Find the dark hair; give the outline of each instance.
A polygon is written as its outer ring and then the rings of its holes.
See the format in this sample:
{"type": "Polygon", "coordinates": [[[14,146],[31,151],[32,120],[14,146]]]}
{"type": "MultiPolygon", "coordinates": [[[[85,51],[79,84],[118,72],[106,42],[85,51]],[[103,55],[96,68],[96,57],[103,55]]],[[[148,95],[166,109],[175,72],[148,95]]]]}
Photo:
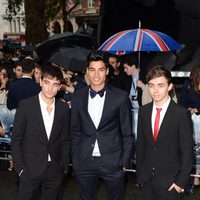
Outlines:
{"type": "Polygon", "coordinates": [[[109,53],[109,58],[115,58],[117,62],[120,62],[120,57],[118,55],[110,54],[109,53]]]}
{"type": "Polygon", "coordinates": [[[192,69],[189,79],[191,80],[194,90],[194,91],[199,93],[200,92],[199,88],[200,82],[200,64],[197,65],[192,68],[192,69]]]}
{"type": "Polygon", "coordinates": [[[45,78],[44,77],[52,79],[55,78],[61,82],[63,82],[63,75],[61,69],[57,66],[54,65],[50,63],[46,63],[42,68],[41,79],[45,78]]]}
{"type": "Polygon", "coordinates": [[[91,51],[89,55],[88,54],[87,63],[88,61],[87,67],[89,67],[89,64],[94,61],[100,61],[104,62],[104,63],[107,69],[109,67],[108,56],[109,55],[105,52],[98,50],[94,50],[96,51],[91,51]]]}
{"type": "Polygon", "coordinates": [[[167,69],[160,65],[156,66],[155,66],[148,71],[146,76],[146,80],[148,84],[150,80],[163,76],[167,79],[168,83],[168,84],[172,83],[172,79],[170,71],[167,70],[167,69]]]}
{"type": "Polygon", "coordinates": [[[129,64],[127,65],[131,66],[135,65],[136,68],[138,68],[138,57],[137,59],[136,55],[132,54],[128,54],[124,56],[123,57],[123,64],[129,64]]]}
{"type": "Polygon", "coordinates": [[[24,73],[28,74],[32,72],[35,66],[35,61],[34,63],[33,59],[29,58],[25,58],[21,63],[23,73],[24,73]]]}

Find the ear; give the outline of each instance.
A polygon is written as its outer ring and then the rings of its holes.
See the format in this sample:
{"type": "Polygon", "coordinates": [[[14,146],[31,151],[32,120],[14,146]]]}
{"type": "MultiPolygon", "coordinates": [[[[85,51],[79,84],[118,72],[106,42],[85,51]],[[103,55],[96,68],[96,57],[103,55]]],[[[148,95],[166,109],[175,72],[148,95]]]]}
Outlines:
{"type": "Polygon", "coordinates": [[[58,89],[58,91],[61,89],[62,85],[61,83],[58,89]]]}
{"type": "Polygon", "coordinates": [[[172,90],[173,86],[173,84],[171,82],[170,85],[168,87],[168,91],[172,90]]]}
{"type": "Polygon", "coordinates": [[[40,77],[40,85],[42,88],[42,79],[40,77]]]}
{"type": "Polygon", "coordinates": [[[86,75],[88,75],[88,67],[86,70],[86,75]]]}
{"type": "Polygon", "coordinates": [[[106,71],[106,75],[110,74],[109,73],[109,68],[107,68],[106,71]]]}

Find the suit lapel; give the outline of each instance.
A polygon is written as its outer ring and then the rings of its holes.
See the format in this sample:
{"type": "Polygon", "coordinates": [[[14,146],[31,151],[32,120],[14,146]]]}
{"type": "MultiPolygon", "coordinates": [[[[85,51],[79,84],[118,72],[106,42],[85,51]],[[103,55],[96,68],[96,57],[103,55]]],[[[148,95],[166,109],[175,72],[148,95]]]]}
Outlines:
{"type": "Polygon", "coordinates": [[[105,96],[106,94],[104,104],[102,112],[102,114],[98,128],[99,130],[103,125],[103,123],[107,115],[107,114],[110,110],[110,103],[113,102],[112,94],[111,90],[112,92],[112,87],[111,89],[108,85],[106,91],[105,96]]]}
{"type": "Polygon", "coordinates": [[[36,101],[35,112],[36,112],[38,117],[34,120],[38,120],[37,121],[38,126],[42,128],[41,135],[40,133],[39,138],[41,138],[42,141],[47,142],[48,142],[48,140],[46,132],[44,123],[43,119],[40,105],[39,100],[39,98],[37,94],[36,101]]]}
{"type": "Polygon", "coordinates": [[[147,109],[144,114],[146,117],[145,116],[146,120],[146,130],[150,130],[148,131],[147,132],[147,136],[148,140],[152,143],[154,143],[153,132],[152,128],[152,124],[151,121],[152,123],[151,117],[152,119],[152,115],[153,103],[151,103],[147,108],[147,109]]]}
{"type": "Polygon", "coordinates": [[[55,105],[54,118],[51,131],[49,139],[49,141],[52,141],[54,137],[55,139],[56,133],[58,133],[56,130],[56,125],[59,124],[59,117],[60,111],[58,103],[58,102],[57,98],[55,101],[55,105]]]}
{"type": "Polygon", "coordinates": [[[86,120],[87,121],[88,121],[91,126],[96,129],[96,128],[91,117],[90,116],[89,112],[88,111],[88,99],[89,87],[85,88],[85,89],[82,94],[82,99],[80,99],[81,107],[80,106],[81,110],[80,112],[85,114],[86,120]]]}
{"type": "Polygon", "coordinates": [[[175,103],[171,100],[169,105],[167,109],[164,117],[162,122],[158,133],[157,142],[161,141],[163,137],[164,137],[167,129],[169,125],[168,123],[172,116],[173,110],[173,104],[175,103]]]}

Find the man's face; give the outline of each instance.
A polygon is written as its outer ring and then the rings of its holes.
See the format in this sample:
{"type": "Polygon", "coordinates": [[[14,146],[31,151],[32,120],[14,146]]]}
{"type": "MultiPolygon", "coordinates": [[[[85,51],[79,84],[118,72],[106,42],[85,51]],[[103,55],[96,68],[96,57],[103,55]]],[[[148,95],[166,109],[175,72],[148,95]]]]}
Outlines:
{"type": "Polygon", "coordinates": [[[17,67],[13,69],[17,79],[22,78],[23,72],[22,71],[22,67],[18,65],[19,66],[15,66],[17,67]]]}
{"type": "Polygon", "coordinates": [[[40,79],[40,83],[42,95],[44,99],[49,100],[53,99],[56,95],[57,93],[60,89],[61,85],[60,81],[55,78],[45,77],[42,78],[44,79],[40,79]]]}
{"type": "Polygon", "coordinates": [[[106,69],[106,67],[104,63],[105,62],[99,61],[92,61],[89,66],[87,70],[87,72],[88,78],[90,82],[92,88],[97,88],[102,89],[104,87],[106,79],[106,75],[108,74],[108,69],[106,69]]]}
{"type": "Polygon", "coordinates": [[[137,74],[137,70],[135,65],[129,66],[126,62],[124,65],[124,69],[125,73],[129,76],[132,75],[136,75],[137,74]]]}
{"type": "Polygon", "coordinates": [[[34,72],[35,81],[38,83],[40,83],[41,74],[41,70],[39,68],[35,67],[34,72]]]}
{"type": "Polygon", "coordinates": [[[169,97],[168,92],[169,94],[169,92],[172,88],[172,84],[168,84],[168,80],[163,76],[159,77],[153,79],[148,82],[148,86],[150,94],[153,100],[155,101],[156,105],[162,106],[168,99],[169,97]]]}
{"type": "Polygon", "coordinates": [[[118,60],[114,57],[109,57],[109,64],[112,65],[112,66],[114,69],[115,70],[119,68],[120,63],[116,61],[118,60]]]}

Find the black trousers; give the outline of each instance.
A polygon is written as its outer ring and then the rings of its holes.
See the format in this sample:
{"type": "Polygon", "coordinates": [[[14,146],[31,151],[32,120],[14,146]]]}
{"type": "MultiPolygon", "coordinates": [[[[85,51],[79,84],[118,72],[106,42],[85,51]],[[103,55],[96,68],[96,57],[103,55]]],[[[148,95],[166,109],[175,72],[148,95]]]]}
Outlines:
{"type": "Polygon", "coordinates": [[[170,191],[169,192],[167,187],[167,189],[162,187],[161,186],[156,180],[154,176],[152,176],[148,181],[144,183],[142,188],[143,192],[144,200],[180,200],[181,198],[181,194],[177,193],[175,189],[173,189],[170,191]]]}
{"type": "Polygon", "coordinates": [[[109,200],[121,200],[123,199],[124,191],[124,172],[122,169],[118,171],[114,171],[104,170],[106,169],[103,165],[101,161],[101,158],[96,158],[94,157],[88,165],[88,166],[87,170],[83,170],[83,171],[79,170],[75,173],[78,183],[80,191],[80,194],[81,200],[93,200],[97,199],[96,193],[97,185],[98,182],[100,178],[102,179],[107,191],[108,197],[109,200]]]}
{"type": "Polygon", "coordinates": [[[40,189],[41,189],[41,193],[42,197],[43,200],[56,200],[58,195],[59,190],[63,177],[63,173],[56,168],[55,169],[54,165],[50,162],[42,175],[36,178],[29,177],[26,173],[23,172],[20,177],[19,179],[20,181],[20,189],[19,193],[20,197],[20,200],[32,200],[40,189]]]}

